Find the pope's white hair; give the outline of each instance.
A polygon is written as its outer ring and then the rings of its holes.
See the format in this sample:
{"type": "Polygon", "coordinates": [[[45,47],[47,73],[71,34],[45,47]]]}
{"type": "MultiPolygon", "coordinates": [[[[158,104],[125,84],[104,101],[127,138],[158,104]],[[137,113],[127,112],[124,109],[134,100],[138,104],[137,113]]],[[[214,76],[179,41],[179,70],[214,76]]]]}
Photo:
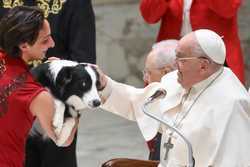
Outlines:
{"type": "Polygon", "coordinates": [[[178,40],[170,39],[171,40],[166,40],[156,43],[152,46],[152,50],[154,53],[156,57],[156,63],[159,68],[166,67],[164,66],[169,65],[174,71],[176,68],[175,61],[176,57],[176,53],[175,50],[177,46],[178,42],[178,40]]]}

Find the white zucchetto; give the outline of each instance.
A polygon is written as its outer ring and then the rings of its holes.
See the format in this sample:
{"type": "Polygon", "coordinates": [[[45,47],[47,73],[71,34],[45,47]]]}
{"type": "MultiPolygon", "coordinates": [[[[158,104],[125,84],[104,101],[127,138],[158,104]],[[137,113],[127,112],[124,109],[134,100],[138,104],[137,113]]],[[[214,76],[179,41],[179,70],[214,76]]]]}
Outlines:
{"type": "Polygon", "coordinates": [[[225,45],[222,39],[218,34],[213,31],[206,29],[202,29],[194,31],[194,33],[198,42],[202,49],[206,54],[209,57],[216,63],[220,64],[224,64],[226,56],[226,50],[225,45]]]}

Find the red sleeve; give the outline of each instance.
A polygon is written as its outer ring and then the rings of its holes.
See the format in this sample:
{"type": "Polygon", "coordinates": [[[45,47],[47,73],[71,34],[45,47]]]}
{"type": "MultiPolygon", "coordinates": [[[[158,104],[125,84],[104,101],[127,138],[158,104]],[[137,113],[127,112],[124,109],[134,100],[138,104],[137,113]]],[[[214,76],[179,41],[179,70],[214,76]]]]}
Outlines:
{"type": "Polygon", "coordinates": [[[38,96],[37,95],[44,91],[48,91],[44,88],[40,88],[32,90],[31,89],[29,90],[33,92],[29,94],[26,105],[27,111],[30,111],[30,105],[34,98],[38,96]]]}
{"type": "Polygon", "coordinates": [[[31,103],[37,95],[43,91],[46,91],[46,89],[44,88],[39,84],[35,82],[26,81],[24,84],[17,87],[17,90],[14,91],[9,98],[9,103],[12,104],[10,108],[11,109],[17,111],[19,110],[23,112],[19,112],[15,113],[18,115],[18,113],[20,117],[23,117],[24,112],[25,112],[28,119],[33,120],[33,117],[30,111],[30,105],[31,103]]]}
{"type": "Polygon", "coordinates": [[[27,82],[29,83],[25,83],[27,84],[21,88],[19,94],[17,95],[21,97],[19,98],[23,100],[21,101],[23,101],[25,105],[26,111],[30,111],[30,105],[34,98],[37,97],[38,94],[44,91],[48,91],[46,89],[39,84],[35,82],[27,82]]]}
{"type": "Polygon", "coordinates": [[[234,17],[237,13],[239,7],[241,3],[241,0],[208,0],[209,8],[214,12],[220,16],[224,18],[230,18],[234,17]]]}
{"type": "Polygon", "coordinates": [[[144,20],[150,24],[152,24],[158,22],[162,17],[165,13],[167,9],[169,0],[141,0],[140,5],[140,10],[142,17],[143,15],[144,20]]]}

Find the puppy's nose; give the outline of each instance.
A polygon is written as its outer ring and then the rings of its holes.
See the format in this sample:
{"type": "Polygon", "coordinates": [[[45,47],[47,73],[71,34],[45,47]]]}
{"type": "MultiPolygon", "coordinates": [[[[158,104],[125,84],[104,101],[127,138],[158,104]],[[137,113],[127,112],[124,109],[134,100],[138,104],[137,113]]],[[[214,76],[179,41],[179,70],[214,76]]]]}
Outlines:
{"type": "Polygon", "coordinates": [[[93,106],[96,107],[100,106],[101,102],[100,100],[96,99],[93,101],[93,106]]]}

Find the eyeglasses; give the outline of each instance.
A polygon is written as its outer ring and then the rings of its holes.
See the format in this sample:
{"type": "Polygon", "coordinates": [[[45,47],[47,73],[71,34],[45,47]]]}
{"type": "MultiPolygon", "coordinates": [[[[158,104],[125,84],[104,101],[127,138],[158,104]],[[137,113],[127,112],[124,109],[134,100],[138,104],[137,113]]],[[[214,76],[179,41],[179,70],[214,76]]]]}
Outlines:
{"type": "Polygon", "coordinates": [[[143,75],[144,76],[153,74],[152,73],[152,71],[157,71],[161,72],[159,71],[163,69],[166,67],[163,67],[159,68],[147,68],[143,69],[142,73],[143,75]]]}
{"type": "Polygon", "coordinates": [[[177,62],[181,62],[181,63],[185,62],[185,60],[199,59],[205,59],[209,61],[210,63],[211,61],[209,58],[205,57],[198,57],[192,56],[194,57],[176,57],[175,61],[177,62]]]}

